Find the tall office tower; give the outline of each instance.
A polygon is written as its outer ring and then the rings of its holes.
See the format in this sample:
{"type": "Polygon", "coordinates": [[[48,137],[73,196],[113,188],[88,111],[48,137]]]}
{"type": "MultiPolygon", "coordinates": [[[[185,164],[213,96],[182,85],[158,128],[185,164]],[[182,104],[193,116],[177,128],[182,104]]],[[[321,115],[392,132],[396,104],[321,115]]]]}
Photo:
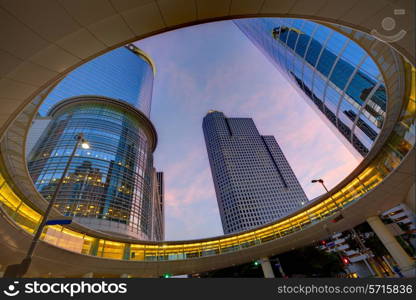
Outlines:
{"type": "Polygon", "coordinates": [[[163,172],[157,172],[154,169],[153,176],[153,189],[152,196],[153,194],[152,205],[152,235],[151,240],[164,240],[164,201],[163,178],[163,172]]]}
{"type": "Polygon", "coordinates": [[[40,116],[45,116],[50,108],[58,102],[67,98],[86,95],[102,96],[116,99],[120,99],[129,103],[143,112],[146,116],[150,115],[153,84],[154,72],[155,72],[154,65],[149,57],[133,44],[119,48],[102,55],[82,65],[71,72],[61,81],[57,85],[45,99],[39,110],[40,116]]]}
{"type": "Polygon", "coordinates": [[[203,130],[214,183],[224,234],[236,232],[252,228],[270,222],[286,215],[298,208],[308,200],[294,173],[273,136],[261,136],[251,118],[226,118],[222,112],[210,111],[203,119],[203,130]]]}
{"type": "MultiPolygon", "coordinates": [[[[54,206],[65,215],[73,217],[74,221],[96,230],[147,240],[153,239],[153,232],[158,232],[157,237],[163,236],[163,228],[152,228],[164,222],[154,220],[154,203],[153,186],[158,190],[158,185],[154,181],[153,154],[157,141],[156,130],[144,113],[125,102],[100,96],[86,96],[67,99],[56,104],[49,112],[50,122],[40,141],[34,149],[28,164],[29,171],[36,187],[46,200],[51,199],[76,142],[75,135],[82,133],[90,145],[90,149],[79,148],[76,152],[54,206]]],[[[156,205],[160,207],[160,196],[157,196],[156,205]]]]}
{"type": "MultiPolygon", "coordinates": [[[[331,124],[329,127],[337,132],[337,136],[343,136],[342,141],[358,157],[366,155],[379,134],[385,117],[387,96],[383,79],[379,69],[367,52],[352,40],[340,33],[326,26],[308,20],[277,18],[261,18],[259,19],[239,19],[233,21],[237,26],[253,43],[289,80],[300,91],[322,119],[331,124]]],[[[355,36],[371,40],[375,39],[361,32],[356,32],[355,36]]],[[[351,29],[339,26],[344,32],[352,32],[351,29]]]]}
{"type": "Polygon", "coordinates": [[[157,185],[159,198],[160,221],[160,223],[159,227],[162,228],[160,241],[165,239],[165,199],[164,195],[165,191],[164,184],[164,173],[162,172],[156,172],[157,181],[157,185]]]}

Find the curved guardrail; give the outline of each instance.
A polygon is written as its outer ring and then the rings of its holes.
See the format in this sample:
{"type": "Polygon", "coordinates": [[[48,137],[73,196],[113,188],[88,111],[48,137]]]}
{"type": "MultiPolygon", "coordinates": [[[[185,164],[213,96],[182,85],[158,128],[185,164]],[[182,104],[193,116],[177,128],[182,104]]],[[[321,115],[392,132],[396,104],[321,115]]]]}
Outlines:
{"type": "MultiPolygon", "coordinates": [[[[287,236],[334,216],[344,208],[359,200],[367,193],[376,187],[390,174],[397,168],[406,155],[414,154],[415,136],[415,121],[416,111],[415,88],[415,68],[405,62],[406,91],[400,116],[386,142],[370,164],[353,179],[328,198],[319,199],[301,210],[273,223],[251,230],[235,234],[198,240],[186,241],[153,242],[135,241],[125,241],[114,239],[108,239],[56,225],[48,226],[43,233],[41,239],[46,242],[77,253],[112,259],[140,261],[166,261],[198,258],[233,252],[252,247],[287,236]]],[[[40,221],[41,215],[37,210],[28,205],[27,199],[20,196],[8,179],[12,182],[2,160],[0,178],[0,199],[1,207],[8,216],[17,224],[27,232],[33,233],[40,221]]]]}

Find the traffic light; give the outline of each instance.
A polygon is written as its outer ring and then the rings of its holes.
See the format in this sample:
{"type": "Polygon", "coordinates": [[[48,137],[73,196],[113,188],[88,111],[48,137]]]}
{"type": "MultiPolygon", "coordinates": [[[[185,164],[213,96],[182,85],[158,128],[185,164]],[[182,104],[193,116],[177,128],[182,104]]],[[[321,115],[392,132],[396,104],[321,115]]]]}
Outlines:
{"type": "Polygon", "coordinates": [[[341,259],[344,264],[346,265],[350,264],[350,262],[348,258],[346,257],[342,257],[341,259]]]}
{"type": "Polygon", "coordinates": [[[325,246],[326,245],[326,241],[324,240],[322,240],[321,243],[321,245],[325,246]]]}
{"type": "Polygon", "coordinates": [[[171,278],[172,274],[166,273],[164,275],[163,273],[163,278],[171,278]]]}
{"type": "Polygon", "coordinates": [[[330,221],[332,223],[336,223],[344,218],[342,214],[339,215],[330,221]]]}
{"type": "Polygon", "coordinates": [[[253,263],[253,267],[254,266],[256,267],[260,265],[260,262],[256,261],[254,261],[253,263]]]}

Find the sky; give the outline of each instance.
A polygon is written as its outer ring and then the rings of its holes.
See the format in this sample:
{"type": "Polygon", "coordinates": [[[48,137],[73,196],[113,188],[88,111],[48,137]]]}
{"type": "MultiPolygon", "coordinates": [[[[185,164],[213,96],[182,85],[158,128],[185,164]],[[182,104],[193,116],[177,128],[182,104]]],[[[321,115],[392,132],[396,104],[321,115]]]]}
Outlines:
{"type": "Polygon", "coordinates": [[[229,117],[252,117],[261,135],[274,135],[307,195],[310,200],[323,193],[323,188],[318,184],[312,184],[310,179],[323,178],[330,189],[345,177],[358,165],[359,161],[345,146],[337,136],[309,105],[306,101],[265,57],[241,32],[231,21],[222,21],[184,28],[147,38],[134,43],[152,57],[157,69],[155,77],[151,118],[158,132],[158,145],[154,155],[155,168],[164,172],[165,180],[165,235],[167,240],[178,240],[208,237],[223,234],[202,128],[202,119],[210,109],[219,110],[229,117]]]}

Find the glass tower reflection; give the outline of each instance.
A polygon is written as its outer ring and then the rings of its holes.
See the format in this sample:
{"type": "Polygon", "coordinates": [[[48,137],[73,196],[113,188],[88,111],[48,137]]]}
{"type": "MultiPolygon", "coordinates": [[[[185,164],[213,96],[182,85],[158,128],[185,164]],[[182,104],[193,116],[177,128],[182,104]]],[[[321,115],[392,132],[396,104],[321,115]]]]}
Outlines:
{"type": "Polygon", "coordinates": [[[135,46],[131,44],[124,47],[119,48],[102,55],[82,65],[71,72],[57,85],[45,99],[39,110],[40,116],[45,116],[50,108],[58,102],[64,99],[77,96],[88,95],[104,96],[125,101],[142,111],[145,115],[149,117],[151,109],[151,104],[154,74],[154,67],[148,56],[135,46]]]}
{"type": "Polygon", "coordinates": [[[362,156],[366,155],[380,132],[385,116],[387,96],[383,80],[378,68],[370,56],[356,43],[338,32],[327,27],[307,20],[293,19],[262,18],[260,19],[245,19],[233,20],[239,29],[259,48],[274,65],[278,67],[295,86],[300,89],[315,109],[319,110],[319,115],[325,117],[348,141],[362,156]]]}

